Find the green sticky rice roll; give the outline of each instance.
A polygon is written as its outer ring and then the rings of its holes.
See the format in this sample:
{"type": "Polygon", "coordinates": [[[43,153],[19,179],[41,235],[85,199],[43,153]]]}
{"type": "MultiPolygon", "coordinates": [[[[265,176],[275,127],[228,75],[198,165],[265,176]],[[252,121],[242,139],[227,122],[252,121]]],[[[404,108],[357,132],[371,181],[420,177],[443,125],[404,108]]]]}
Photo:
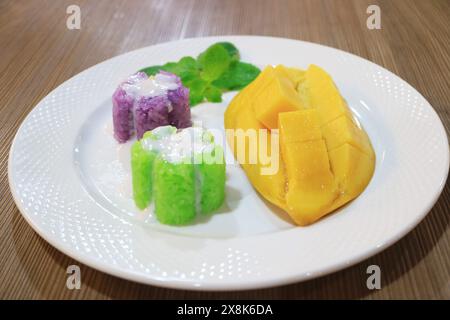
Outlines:
{"type": "Polygon", "coordinates": [[[158,220],[163,224],[176,225],[182,225],[191,222],[196,217],[196,202],[195,204],[196,195],[194,165],[187,163],[171,163],[159,157],[155,160],[153,177],[154,183],[154,191],[155,212],[158,220]]]}
{"type": "Polygon", "coordinates": [[[152,184],[153,164],[156,157],[156,153],[152,151],[144,149],[139,141],[137,141],[132,145],[131,152],[132,183],[133,189],[133,196],[136,206],[140,209],[145,209],[150,203],[152,199],[152,191],[153,187],[152,184]]]}
{"type": "Polygon", "coordinates": [[[193,127],[179,130],[171,126],[164,126],[145,133],[142,138],[132,146],[131,155],[134,200],[138,208],[145,210],[153,200],[155,207],[155,214],[159,222],[170,225],[184,225],[194,221],[197,214],[210,214],[219,208],[225,200],[225,183],[226,179],[224,153],[222,147],[215,145],[213,135],[205,129],[198,127],[193,127]]]}
{"type": "Polygon", "coordinates": [[[223,204],[225,196],[225,178],[226,180],[225,163],[223,149],[219,146],[216,145],[213,150],[202,153],[203,159],[200,161],[196,162],[196,176],[198,187],[200,194],[200,206],[199,211],[203,214],[211,214],[223,204]]]}

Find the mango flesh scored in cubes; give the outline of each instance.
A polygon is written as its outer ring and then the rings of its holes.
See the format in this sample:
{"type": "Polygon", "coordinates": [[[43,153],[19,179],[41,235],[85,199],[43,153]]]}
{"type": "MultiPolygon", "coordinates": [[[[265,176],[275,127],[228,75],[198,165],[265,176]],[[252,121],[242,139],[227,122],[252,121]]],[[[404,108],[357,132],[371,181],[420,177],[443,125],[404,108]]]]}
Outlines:
{"type": "MultiPolygon", "coordinates": [[[[264,145],[259,145],[259,129],[266,129],[264,125],[257,120],[251,103],[257,91],[261,90],[267,85],[267,81],[274,72],[274,68],[268,65],[261,73],[258,77],[243,90],[237,94],[228,107],[224,115],[225,128],[230,129],[244,129],[242,130],[252,129],[256,130],[257,149],[262,153],[268,154],[271,149],[271,132],[267,133],[267,143],[264,145]]],[[[242,164],[247,176],[253,185],[266,199],[279,207],[284,207],[285,203],[285,182],[283,164],[280,160],[279,169],[274,175],[261,175],[261,169],[265,166],[259,161],[253,164],[248,162],[250,153],[249,148],[248,139],[246,139],[245,144],[244,160],[242,164]]],[[[237,156],[239,142],[234,134],[233,136],[227,136],[228,142],[236,158],[237,156]]]]}
{"type": "Polygon", "coordinates": [[[375,163],[373,157],[364,153],[359,149],[350,144],[347,143],[329,152],[329,156],[331,165],[336,181],[340,187],[342,193],[346,195],[352,199],[359,195],[359,194],[369,182],[373,174],[375,163]]]}
{"type": "Polygon", "coordinates": [[[291,112],[279,113],[279,127],[280,133],[283,138],[284,143],[291,142],[303,142],[313,140],[322,139],[322,134],[319,123],[318,115],[316,109],[307,109],[291,112]]]}
{"type": "Polygon", "coordinates": [[[274,68],[271,66],[267,66],[258,76],[258,77],[237,94],[226,110],[224,115],[225,125],[226,128],[232,128],[236,119],[237,113],[241,112],[240,108],[243,106],[252,105],[253,97],[257,95],[259,90],[263,90],[269,83],[272,76],[271,76],[274,72],[274,68]]]}
{"type": "Polygon", "coordinates": [[[305,74],[304,85],[303,92],[307,95],[306,99],[311,107],[316,108],[319,114],[321,121],[321,126],[343,115],[347,115],[351,117],[351,113],[344,99],[340,94],[331,77],[322,69],[314,65],[310,65],[305,74]]]}
{"type": "MultiPolygon", "coordinates": [[[[251,106],[251,98],[252,100],[251,91],[251,86],[254,86],[255,80],[246,87],[245,90],[240,91],[233,99],[229,105],[225,112],[224,117],[225,128],[233,128],[236,121],[240,116],[243,106],[251,106]]],[[[253,116],[254,118],[254,113],[253,116]]]]}
{"type": "Polygon", "coordinates": [[[286,67],[282,65],[278,65],[275,67],[275,71],[278,72],[289,79],[290,79],[294,86],[295,87],[303,80],[305,75],[305,71],[298,69],[294,68],[286,67]]]}
{"type": "Polygon", "coordinates": [[[295,111],[303,107],[294,86],[293,82],[287,77],[280,72],[277,72],[272,69],[267,69],[267,67],[259,77],[264,77],[264,85],[259,88],[256,95],[253,95],[253,108],[257,119],[269,129],[274,129],[278,127],[278,114],[282,112],[295,111]]]}
{"type": "MultiPolygon", "coordinates": [[[[253,185],[264,198],[281,208],[285,208],[285,187],[286,181],[284,175],[283,163],[280,161],[278,170],[272,175],[261,175],[261,171],[264,166],[260,161],[254,163],[249,163],[250,154],[249,149],[249,139],[245,139],[244,145],[244,159],[239,159],[238,154],[239,145],[243,142],[239,142],[235,134],[227,136],[228,142],[236,158],[241,164],[247,176],[253,185]]],[[[266,129],[255,117],[251,104],[245,103],[246,88],[233,99],[225,113],[225,129],[241,129],[243,130],[254,129],[256,134],[255,139],[257,144],[258,152],[269,154],[267,150],[271,150],[271,132],[267,133],[267,143],[264,145],[259,144],[259,129],[266,129]],[[236,116],[231,116],[236,110],[236,116]]]]}
{"type": "Polygon", "coordinates": [[[367,154],[370,154],[372,149],[370,143],[365,133],[362,129],[358,127],[354,120],[345,115],[343,115],[332,121],[322,127],[322,132],[327,144],[327,147],[329,151],[341,146],[346,143],[350,144],[357,148],[361,151],[367,154]]]}
{"type": "Polygon", "coordinates": [[[319,118],[315,109],[306,109],[301,111],[282,113],[279,117],[279,123],[281,143],[282,158],[285,165],[287,180],[287,190],[286,199],[287,211],[295,222],[300,225],[304,225],[312,222],[328,212],[327,209],[338,196],[338,189],[331,171],[326,145],[322,137],[319,124],[319,118]]]}
{"type": "MultiPolygon", "coordinates": [[[[266,127],[270,129],[279,128],[281,157],[280,170],[273,176],[261,175],[261,163],[254,164],[242,163],[241,164],[254,187],[268,200],[287,211],[293,220],[300,225],[310,224],[355,198],[364,190],[373,175],[375,164],[375,155],[368,137],[364,130],[353,120],[351,112],[330,76],[318,66],[311,65],[306,72],[299,70],[296,79],[290,69],[283,66],[266,69],[264,77],[280,79],[296,87],[296,91],[298,103],[293,103],[297,110],[289,110],[285,107],[267,107],[258,113],[255,102],[259,95],[265,98],[271,94],[278,96],[279,92],[270,85],[267,79],[252,87],[253,82],[233,100],[225,113],[225,125],[226,129],[253,128],[258,129],[266,127]],[[259,94],[265,90],[265,95],[259,94]],[[249,108],[253,103],[253,108],[249,108]]],[[[235,141],[229,138],[230,145],[235,141]]]]}
{"type": "MultiPolygon", "coordinates": [[[[285,138],[290,136],[295,132],[301,131],[300,126],[292,126],[288,127],[287,124],[296,124],[293,122],[283,123],[285,119],[290,119],[280,117],[280,127],[286,127],[286,130],[281,131],[281,143],[282,157],[285,167],[287,178],[287,187],[286,202],[289,214],[297,224],[304,225],[312,222],[327,213],[326,208],[332,205],[333,201],[338,197],[339,191],[335,182],[334,177],[330,169],[330,165],[325,141],[320,136],[317,140],[298,142],[287,142],[285,138]]],[[[302,115],[307,115],[307,113],[302,113],[302,115]]]]}

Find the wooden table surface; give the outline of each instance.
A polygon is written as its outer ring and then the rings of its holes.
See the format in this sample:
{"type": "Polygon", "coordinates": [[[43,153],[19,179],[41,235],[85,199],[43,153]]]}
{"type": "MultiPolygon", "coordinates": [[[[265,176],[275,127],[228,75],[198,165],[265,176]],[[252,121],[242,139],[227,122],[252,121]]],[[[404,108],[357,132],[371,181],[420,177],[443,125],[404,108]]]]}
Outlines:
{"type": "Polygon", "coordinates": [[[392,71],[418,89],[438,112],[448,133],[450,129],[450,1],[367,0],[270,0],[162,0],[158,1],[120,0],[0,0],[0,298],[64,299],[81,298],[97,299],[136,298],[214,298],[249,299],[350,298],[381,299],[401,298],[450,299],[450,182],[446,185],[442,195],[430,213],[419,226],[397,243],[383,252],[349,269],[308,282],[261,290],[222,293],[177,291],[137,284],[113,277],[81,265],[82,285],[80,290],[66,289],[66,267],[77,262],[54,249],[36,234],[21,216],[12,199],[7,180],[7,161],[10,145],[17,128],[31,109],[55,87],[83,70],[108,58],[141,47],[182,38],[218,35],[247,34],[277,36],[316,42],[341,49],[364,57],[392,71]],[[382,271],[381,290],[368,290],[366,286],[366,267],[372,264],[379,265],[382,271]],[[66,7],[75,3],[81,7],[81,30],[68,30],[66,26],[66,7]],[[381,30],[369,30],[366,26],[367,6],[375,3],[381,7],[381,30]]]}

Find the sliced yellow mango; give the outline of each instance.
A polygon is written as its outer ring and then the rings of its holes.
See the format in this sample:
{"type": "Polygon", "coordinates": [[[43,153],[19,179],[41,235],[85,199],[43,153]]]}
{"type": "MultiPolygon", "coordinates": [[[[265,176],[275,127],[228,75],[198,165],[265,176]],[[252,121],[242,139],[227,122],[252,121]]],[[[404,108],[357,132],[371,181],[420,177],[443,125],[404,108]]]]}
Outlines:
{"type": "Polygon", "coordinates": [[[296,223],[300,225],[306,225],[318,219],[322,216],[327,213],[327,209],[339,195],[339,191],[330,168],[327,150],[324,139],[305,142],[296,142],[286,143],[282,148],[282,158],[285,162],[285,166],[288,182],[288,188],[286,196],[287,211],[296,223]]]}
{"type": "Polygon", "coordinates": [[[279,126],[280,133],[283,138],[284,143],[291,142],[302,142],[320,139],[322,139],[322,133],[320,128],[318,115],[316,109],[305,109],[297,111],[280,113],[279,116],[279,126]]]}
{"type": "Polygon", "coordinates": [[[348,143],[328,152],[333,173],[342,193],[346,195],[351,199],[352,199],[359,195],[363,189],[367,186],[373,174],[375,163],[373,157],[363,152],[358,148],[348,143]]]}
{"type": "Polygon", "coordinates": [[[343,115],[347,115],[351,117],[351,113],[344,99],[340,94],[332,79],[324,70],[319,67],[314,65],[310,65],[305,74],[305,78],[302,85],[303,94],[306,94],[305,100],[309,101],[309,106],[317,109],[321,120],[321,124],[323,125],[343,115]]]}
{"type": "Polygon", "coordinates": [[[366,134],[362,129],[358,127],[354,120],[345,115],[343,115],[325,125],[321,128],[324,137],[329,151],[341,146],[347,143],[353,146],[366,154],[370,154],[372,149],[370,142],[366,134]]]}
{"type": "Polygon", "coordinates": [[[275,67],[275,71],[278,72],[285,77],[291,80],[291,81],[295,88],[305,77],[305,71],[298,69],[294,68],[286,67],[283,65],[278,65],[275,67]]]}
{"type": "Polygon", "coordinates": [[[253,100],[256,94],[257,96],[261,91],[265,90],[268,85],[272,82],[274,77],[275,77],[276,71],[275,73],[275,68],[271,66],[267,66],[258,76],[258,77],[245,88],[247,93],[252,96],[253,100]]]}
{"type": "Polygon", "coordinates": [[[255,80],[245,87],[245,90],[240,91],[234,98],[228,107],[225,112],[224,118],[225,122],[225,127],[232,128],[236,118],[236,114],[240,112],[243,106],[251,106],[253,101],[254,96],[258,95],[258,91],[262,91],[269,83],[273,77],[274,69],[272,66],[267,66],[258,76],[255,80]]]}
{"type": "Polygon", "coordinates": [[[255,96],[253,96],[253,108],[257,119],[269,129],[275,129],[278,125],[278,114],[282,112],[294,111],[302,108],[302,105],[294,86],[293,82],[287,77],[280,72],[276,72],[272,69],[266,69],[263,72],[264,82],[264,86],[260,86],[255,96]]]}
{"type": "MultiPolygon", "coordinates": [[[[267,154],[271,147],[271,138],[279,133],[272,130],[279,129],[280,157],[279,170],[271,175],[260,174],[264,165],[259,157],[255,163],[248,163],[253,151],[246,145],[243,157],[233,150],[252,184],[263,197],[286,211],[297,224],[302,225],[310,224],[357,197],[369,183],[374,171],[375,163],[375,155],[368,136],[354,119],[349,108],[329,75],[318,66],[311,65],[306,72],[282,66],[267,67],[258,78],[238,94],[230,104],[225,113],[225,129],[270,129],[266,143],[261,143],[259,130],[255,134],[258,141],[258,148],[267,154]]],[[[235,137],[229,137],[228,141],[231,147],[237,143],[235,137]]],[[[250,138],[245,138],[245,144],[249,144],[250,138]]]]}
{"type": "Polygon", "coordinates": [[[268,131],[266,143],[260,144],[259,129],[267,130],[255,117],[251,104],[245,104],[246,98],[245,88],[230,104],[225,114],[225,127],[228,129],[240,129],[249,133],[244,142],[239,141],[235,130],[234,134],[227,134],[227,140],[236,158],[242,166],[247,176],[252,184],[262,196],[272,203],[282,208],[285,208],[285,186],[286,182],[284,174],[284,163],[279,160],[279,167],[275,174],[267,175],[262,175],[261,172],[265,166],[258,158],[256,163],[249,163],[252,156],[250,153],[250,141],[251,131],[247,131],[253,129],[255,134],[252,144],[256,142],[256,147],[259,153],[271,155],[271,133],[268,131]],[[239,146],[244,146],[244,154],[239,154],[239,146]],[[233,113],[239,109],[237,116],[233,113]]]}

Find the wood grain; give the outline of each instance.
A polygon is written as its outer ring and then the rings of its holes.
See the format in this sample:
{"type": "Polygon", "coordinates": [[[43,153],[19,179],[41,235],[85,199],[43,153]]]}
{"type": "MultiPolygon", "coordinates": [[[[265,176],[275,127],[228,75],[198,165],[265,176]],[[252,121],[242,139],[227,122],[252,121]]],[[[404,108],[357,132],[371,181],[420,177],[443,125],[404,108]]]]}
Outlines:
{"type": "Polygon", "coordinates": [[[142,285],[115,278],[81,265],[82,289],[72,291],[65,288],[66,266],[77,262],[59,252],[44,241],[29,227],[16,208],[9,190],[7,178],[7,158],[11,142],[20,123],[37,102],[58,85],[86,68],[113,56],[138,48],[162,42],[186,38],[212,35],[249,34],[285,37],[321,43],[360,55],[394,72],[414,86],[434,106],[449,133],[450,126],[450,1],[364,0],[246,0],[163,0],[159,1],[117,0],[47,0],[0,0],[0,298],[40,299],[53,298],[63,299],[200,298],[263,299],[278,298],[295,299],[327,298],[404,299],[409,298],[450,299],[450,183],[446,185],[442,195],[430,213],[418,227],[389,249],[349,269],[308,282],[262,290],[222,293],[177,291],[142,285]],[[371,264],[380,265],[382,272],[382,290],[369,291],[366,287],[366,267],[371,264]],[[382,30],[368,30],[366,26],[366,9],[369,4],[379,4],[382,14],[382,30]],[[81,30],[67,30],[66,25],[66,9],[71,3],[81,6],[82,20],[81,30]]]}

